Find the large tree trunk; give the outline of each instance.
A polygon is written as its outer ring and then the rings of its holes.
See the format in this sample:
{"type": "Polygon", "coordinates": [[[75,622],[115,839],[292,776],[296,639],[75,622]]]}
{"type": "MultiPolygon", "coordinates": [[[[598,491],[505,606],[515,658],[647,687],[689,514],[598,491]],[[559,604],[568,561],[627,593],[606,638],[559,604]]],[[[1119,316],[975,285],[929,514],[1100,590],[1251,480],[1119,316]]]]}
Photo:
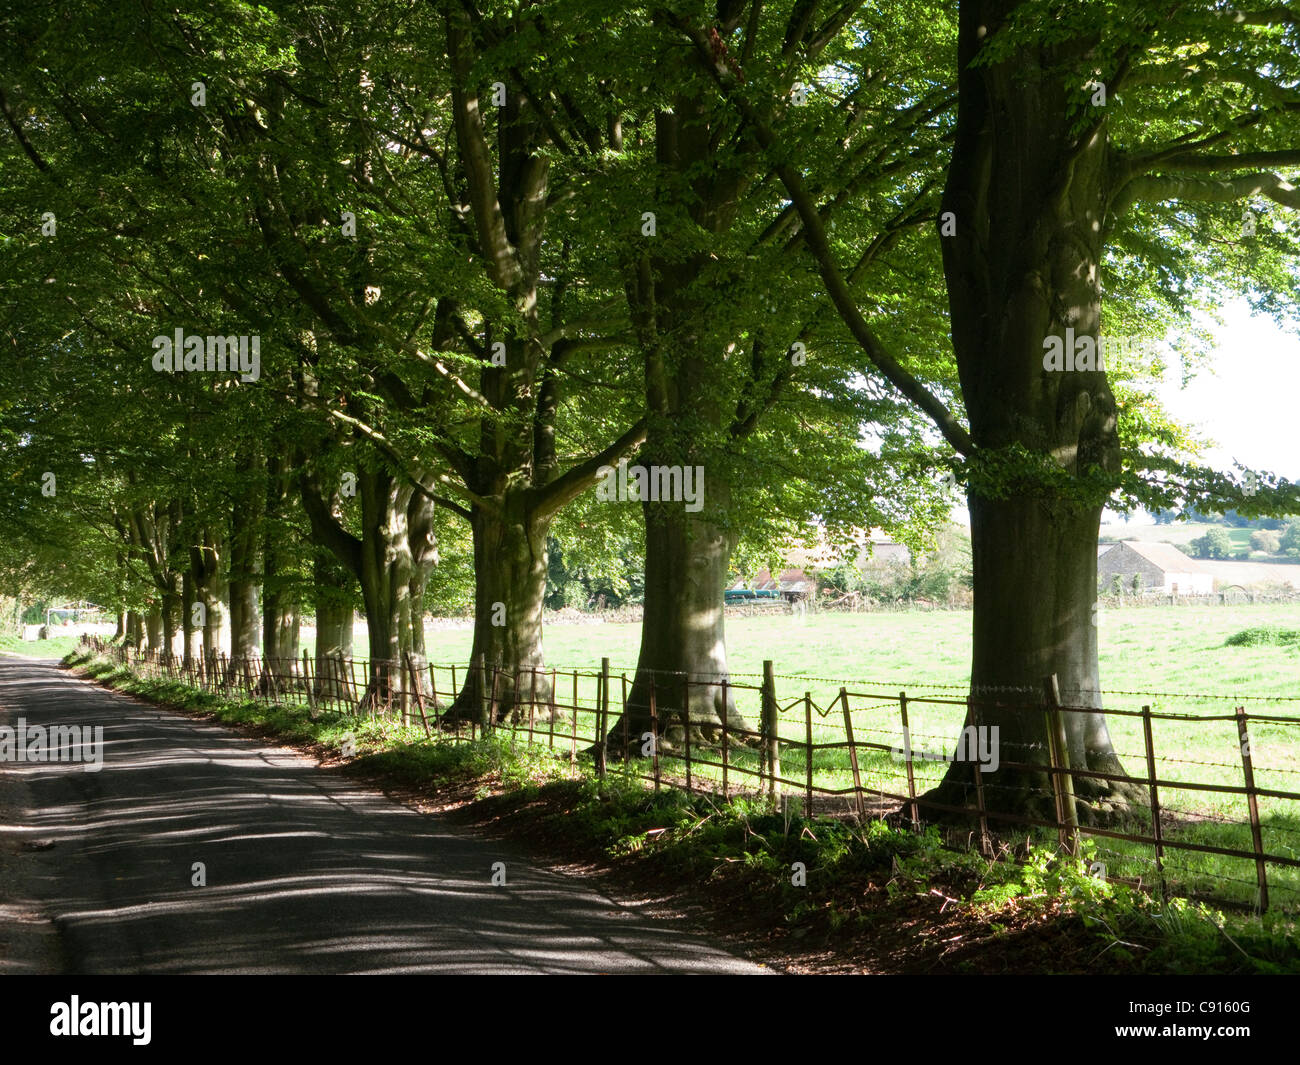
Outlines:
{"type": "MultiPolygon", "coordinates": [[[[1077,115],[1089,103],[1067,66],[1087,53],[1091,42],[1071,40],[1055,46],[1031,44],[1003,64],[970,66],[990,27],[1000,27],[1014,0],[986,0],[961,4],[959,113],[955,145],[942,209],[956,216],[956,234],[942,237],[955,351],[976,454],[1000,452],[1021,465],[1013,475],[975,462],[969,494],[974,567],[974,640],[971,698],[1028,706],[984,706],[981,723],[998,727],[1002,762],[1043,763],[1047,736],[1039,704],[1045,676],[1057,675],[1066,704],[1097,707],[1100,684],[1094,619],[1097,529],[1106,494],[1085,481],[1090,474],[1115,472],[1119,461],[1115,403],[1103,369],[1045,369],[1046,337],[1098,338],[1101,327],[1100,275],[1105,195],[1105,123],[1098,113],[1077,115]],[[1016,454],[1068,475],[1064,486],[1041,475],[1016,454]]],[[[1046,774],[1001,768],[986,795],[991,808],[1050,816],[1053,808],[1046,774]]],[[[1118,773],[1119,764],[1101,714],[1065,714],[1073,768],[1118,773]]],[[[936,795],[941,802],[971,802],[971,764],[954,761],[936,795]]],[[[1099,798],[1122,805],[1133,789],[1078,777],[1075,784],[1080,799],[1099,798]]],[[[1089,819],[1103,809],[1080,808],[1089,819]]]]}
{"type": "MultiPolygon", "coordinates": [[[[646,403],[651,414],[648,436],[639,461],[642,466],[691,464],[702,468],[705,478],[702,511],[687,511],[684,502],[642,501],[647,525],[643,638],[625,720],[615,720],[604,742],[615,756],[636,756],[646,749],[641,736],[651,730],[649,699],[652,676],[661,742],[669,748],[682,740],[681,713],[687,708],[693,740],[714,740],[723,726],[745,727],[729,689],[723,617],[723,593],[736,534],[726,527],[730,498],[727,476],[717,476],[735,439],[726,429],[735,410],[720,399],[716,376],[732,337],[719,335],[712,292],[696,288],[701,273],[717,256],[701,251],[682,262],[679,256],[650,257],[649,282],[640,274],[628,288],[645,365],[646,403]]],[[[672,109],[655,115],[656,160],[671,177],[661,195],[681,197],[680,205],[702,230],[722,236],[732,227],[749,175],[716,153],[713,105],[706,94],[675,97],[672,109]]]]}
{"type": "Polygon", "coordinates": [[[223,584],[219,575],[212,575],[200,589],[200,600],[204,606],[204,622],[202,628],[202,648],[205,658],[217,659],[223,652],[223,632],[225,620],[225,603],[223,584]]]}
{"type": "MultiPolygon", "coordinates": [[[[1046,766],[1047,754],[1043,713],[1044,679],[1055,674],[1066,706],[1099,708],[1101,704],[1094,605],[1096,598],[1096,543],[1101,507],[1073,508],[1023,496],[994,501],[971,495],[973,565],[976,584],[971,697],[978,702],[981,724],[999,727],[999,760],[1046,766]]],[[[1102,772],[1123,773],[1109,737],[1104,714],[1062,713],[1071,767],[1102,772]]],[[[1047,773],[998,769],[995,787],[985,791],[990,808],[1054,817],[1051,786],[1047,773]]],[[[1078,798],[1120,802],[1128,792],[1088,778],[1075,778],[1074,789],[1078,798]]],[[[954,764],[950,777],[961,779],[960,800],[971,800],[969,765],[954,764]]]]}
{"type": "MultiPolygon", "coordinates": [[[[238,498],[231,517],[229,537],[230,551],[229,584],[231,633],[230,638],[230,667],[234,680],[247,669],[255,677],[258,672],[257,660],[261,639],[259,600],[262,561],[260,552],[262,523],[258,519],[266,498],[260,482],[250,480],[246,489],[238,498]]],[[[241,456],[239,466],[249,470],[257,469],[262,460],[255,452],[241,456]]]]}
{"type": "Polygon", "coordinates": [[[163,621],[161,604],[156,601],[149,605],[144,617],[145,623],[145,633],[149,652],[160,652],[162,648],[162,627],[163,621]]]}
{"type": "Polygon", "coordinates": [[[193,668],[194,663],[201,653],[202,626],[195,624],[194,606],[199,602],[198,590],[193,568],[189,567],[182,575],[181,610],[181,620],[183,635],[183,664],[186,670],[193,668]]]}
{"type": "Polygon", "coordinates": [[[317,626],[315,672],[318,693],[323,697],[335,699],[346,695],[346,684],[340,671],[339,660],[348,661],[352,658],[354,613],[348,588],[351,579],[345,568],[319,550],[313,568],[314,587],[316,595],[316,620],[317,626]]]}
{"type": "Polygon", "coordinates": [[[224,610],[222,581],[217,540],[206,530],[201,537],[201,543],[190,548],[190,574],[195,596],[201,607],[202,657],[206,663],[222,653],[221,636],[224,610]]]}
{"type": "Polygon", "coordinates": [[[530,510],[522,492],[506,492],[503,515],[475,506],[471,521],[475,559],[475,619],[469,672],[448,716],[452,721],[481,716],[481,693],[491,699],[494,680],[496,693],[494,720],[500,720],[535,701],[539,713],[550,701],[550,680],[543,667],[542,614],[546,583],[546,542],[551,520],[540,520],[530,510]],[[487,689],[483,694],[477,666],[482,660],[488,671],[487,689]]]}
{"type": "Polygon", "coordinates": [[[255,674],[260,640],[260,622],[258,606],[258,585],[254,579],[241,578],[229,581],[230,607],[230,667],[236,677],[242,675],[245,662],[255,674]]]}
{"type": "Polygon", "coordinates": [[[274,622],[276,630],[275,645],[277,652],[277,672],[284,674],[291,670],[299,655],[300,647],[300,615],[297,606],[292,604],[284,604],[277,612],[274,622]]]}
{"type": "MultiPolygon", "coordinates": [[[[651,732],[650,689],[653,680],[661,749],[671,750],[683,742],[682,710],[687,708],[693,744],[718,741],[724,716],[729,728],[746,727],[736,707],[733,691],[722,683],[729,679],[724,631],[723,593],[735,539],[702,512],[687,511],[681,502],[647,502],[642,503],[646,521],[646,558],[644,608],[637,672],[629,696],[624,719],[615,720],[606,739],[607,749],[617,756],[637,756],[643,749],[643,733],[651,732]]],[[[725,484],[706,483],[705,498],[725,508],[725,484]]]]}
{"type": "Polygon", "coordinates": [[[414,500],[414,487],[381,471],[363,473],[360,479],[362,500],[361,584],[367,619],[370,659],[370,690],[372,697],[388,704],[406,689],[405,657],[414,647],[413,629],[417,620],[411,598],[412,582],[420,583],[427,568],[426,551],[432,551],[432,524],[426,515],[428,500],[414,500]],[[418,566],[413,548],[412,516],[416,518],[420,560],[418,566]]]}
{"type": "Polygon", "coordinates": [[[236,528],[230,542],[230,663],[231,679],[241,676],[246,666],[254,677],[257,673],[257,650],[261,641],[261,619],[257,610],[257,539],[255,532],[236,528]]]}
{"type": "Polygon", "coordinates": [[[301,479],[302,499],[312,525],[313,537],[355,575],[360,583],[367,624],[370,663],[367,687],[363,700],[368,707],[387,705],[405,689],[402,673],[405,655],[415,647],[414,631],[418,609],[412,607],[412,588],[420,589],[435,554],[428,497],[415,498],[415,487],[381,469],[362,471],[357,478],[361,501],[361,538],[355,537],[342,526],[337,493],[327,499],[310,475],[301,479]]]}
{"type": "Polygon", "coordinates": [[[179,614],[181,607],[181,598],[176,590],[179,581],[175,572],[169,573],[170,591],[163,593],[162,608],[163,650],[169,655],[175,653],[176,636],[179,622],[179,614]]]}
{"type": "Polygon", "coordinates": [[[289,546],[285,543],[285,526],[281,519],[288,490],[288,480],[281,457],[273,452],[267,459],[267,487],[262,535],[262,623],[263,657],[274,676],[283,678],[293,674],[298,657],[300,592],[288,579],[292,556],[289,546]]]}
{"type": "Polygon", "coordinates": [[[409,596],[411,614],[409,650],[415,667],[414,678],[422,697],[429,694],[424,624],[425,598],[429,576],[438,558],[434,531],[432,503],[424,494],[416,492],[412,497],[408,510],[408,536],[412,557],[409,596]]]}

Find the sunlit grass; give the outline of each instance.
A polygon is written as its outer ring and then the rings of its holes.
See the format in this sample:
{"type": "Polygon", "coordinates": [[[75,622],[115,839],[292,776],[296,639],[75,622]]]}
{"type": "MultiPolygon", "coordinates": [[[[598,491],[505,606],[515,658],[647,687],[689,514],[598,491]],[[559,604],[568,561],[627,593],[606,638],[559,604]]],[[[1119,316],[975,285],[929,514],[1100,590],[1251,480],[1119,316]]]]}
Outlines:
{"type": "Polygon", "coordinates": [[[71,652],[78,644],[79,635],[60,635],[49,639],[27,641],[16,635],[0,635],[0,652],[10,652],[40,658],[62,658],[71,652]]]}

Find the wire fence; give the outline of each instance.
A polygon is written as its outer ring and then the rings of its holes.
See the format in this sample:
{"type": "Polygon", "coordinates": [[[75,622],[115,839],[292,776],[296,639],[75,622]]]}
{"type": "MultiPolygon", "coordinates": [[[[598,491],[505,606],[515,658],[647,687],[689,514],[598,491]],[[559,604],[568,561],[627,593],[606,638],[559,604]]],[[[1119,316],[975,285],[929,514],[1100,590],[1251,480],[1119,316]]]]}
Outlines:
{"type": "Polygon", "coordinates": [[[1060,693],[1053,676],[1039,688],[981,689],[978,699],[941,684],[923,686],[924,694],[777,674],[769,661],[762,675],[692,676],[613,669],[608,658],[592,669],[505,669],[477,661],[471,668],[430,664],[415,654],[390,662],[323,653],[294,659],[181,657],[84,636],[83,645],[141,674],[236,699],[254,699],[320,714],[383,718],[456,742],[504,729],[575,764],[580,753],[591,753],[598,775],[618,772],[654,787],[771,798],[786,812],[890,820],[920,829],[928,822],[964,825],[972,843],[991,856],[1013,839],[1055,840],[1069,854],[1079,854],[1082,839],[1093,839],[1093,874],[1159,893],[1259,911],[1300,909],[1300,774],[1300,697],[1245,705],[1246,699],[1200,695],[1192,712],[1090,704],[1131,701],[1142,693],[1060,693]],[[1118,759],[1078,758],[1099,721],[1104,722],[1118,759]]]}

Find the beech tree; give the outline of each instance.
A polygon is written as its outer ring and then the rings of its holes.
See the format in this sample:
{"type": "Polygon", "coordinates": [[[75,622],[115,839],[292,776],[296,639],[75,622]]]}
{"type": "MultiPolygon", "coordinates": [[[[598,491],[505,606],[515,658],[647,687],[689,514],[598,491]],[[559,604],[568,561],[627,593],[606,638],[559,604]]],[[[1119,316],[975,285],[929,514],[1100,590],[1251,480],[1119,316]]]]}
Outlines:
{"type": "MultiPolygon", "coordinates": [[[[1098,351],[1104,296],[1131,309],[1145,299],[1186,306],[1185,285],[1211,277],[1252,290],[1258,281],[1233,273],[1247,261],[1274,284],[1256,289],[1258,303],[1276,310],[1294,305],[1295,216],[1282,215],[1265,236],[1242,211],[1260,197],[1286,209],[1300,205],[1288,172],[1297,165],[1297,17],[1286,9],[1236,10],[1206,4],[1155,12],[1086,5],[1064,10],[1034,0],[962,0],[953,80],[958,90],[957,122],[935,239],[942,250],[961,393],[969,424],[891,354],[854,300],[821,220],[816,194],[791,162],[776,169],[808,231],[806,238],[832,301],[877,371],[928,415],[963,462],[972,526],[975,603],[971,698],[1004,704],[984,710],[983,724],[999,726],[1004,747],[1016,760],[1042,765],[1046,756],[1041,714],[1032,708],[1052,674],[1070,705],[1101,707],[1095,624],[1097,531],[1107,501],[1167,507],[1178,500],[1283,512],[1293,506],[1295,486],[1265,473],[1255,493],[1242,494],[1242,481],[1195,464],[1166,423],[1119,410],[1107,369],[1088,357],[1063,372],[1049,366],[1052,338],[1072,337],[1079,353],[1098,351]],[[1137,251],[1158,258],[1159,267],[1125,295],[1106,276],[1132,280],[1137,251]],[[1154,430],[1154,435],[1121,435],[1124,427],[1154,430]]],[[[775,127],[746,96],[734,71],[713,53],[701,26],[679,18],[676,24],[769,154],[780,158],[775,127]]],[[[1071,766],[1088,773],[1121,773],[1102,714],[1066,714],[1071,766]]],[[[1005,773],[991,801],[1022,811],[1051,802],[1044,773],[1005,773]]],[[[1084,817],[1103,817],[1129,800],[1124,785],[1085,774],[1076,783],[1084,817]]],[[[968,764],[954,762],[938,795],[941,801],[971,802],[968,764]]]]}
{"type": "MultiPolygon", "coordinates": [[[[843,326],[829,309],[803,249],[804,225],[774,179],[775,166],[734,110],[716,96],[708,70],[723,65],[764,116],[799,114],[786,149],[792,157],[815,143],[814,133],[836,132],[850,149],[848,166],[821,150],[809,150],[803,161],[846,239],[859,234],[865,246],[851,272],[855,291],[889,289],[896,253],[937,196],[938,168],[905,191],[892,180],[905,144],[913,152],[934,135],[926,120],[946,106],[942,93],[926,94],[888,128],[868,127],[864,117],[887,96],[817,85],[819,73],[857,57],[858,5],[774,4],[719,4],[707,23],[692,30],[707,59],[662,36],[663,27],[691,26],[681,15],[655,10],[650,21],[662,33],[649,63],[659,72],[653,94],[638,94],[635,79],[626,85],[631,166],[650,179],[633,185],[645,223],[631,253],[623,256],[630,315],[645,368],[648,437],[637,459],[643,470],[700,471],[702,496],[695,502],[642,498],[646,524],[645,618],[636,675],[628,700],[629,722],[614,722],[607,743],[650,728],[650,685],[671,740],[680,730],[674,716],[685,708],[694,729],[711,738],[724,718],[743,727],[728,689],[722,594],[734,550],[746,530],[774,531],[757,498],[795,525],[819,520],[838,534],[879,524],[897,528],[935,522],[939,495],[929,476],[914,477],[928,448],[898,401],[860,385],[861,354],[843,344],[843,326]],[[875,452],[862,445],[870,432],[881,432],[888,442],[875,452]],[[654,159],[637,170],[637,154],[654,159]],[[901,494],[878,491],[902,483],[901,494]]],[[[911,327],[939,322],[920,295],[913,301],[911,327]]],[[[942,361],[923,356],[918,361],[942,377],[942,361]]]]}

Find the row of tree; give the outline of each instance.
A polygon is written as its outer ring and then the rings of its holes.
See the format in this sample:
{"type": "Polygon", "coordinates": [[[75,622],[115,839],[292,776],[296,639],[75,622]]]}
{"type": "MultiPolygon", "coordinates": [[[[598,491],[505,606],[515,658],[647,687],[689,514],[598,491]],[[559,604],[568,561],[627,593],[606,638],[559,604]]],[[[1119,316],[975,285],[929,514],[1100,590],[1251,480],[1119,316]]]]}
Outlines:
{"type": "MultiPolygon", "coordinates": [[[[56,15],[10,8],[0,18],[4,247],[3,379],[0,452],[11,491],[0,504],[8,578],[130,608],[141,616],[132,638],[202,653],[228,610],[233,658],[297,654],[296,618],[313,610],[322,653],[347,648],[353,602],[363,602],[374,661],[425,653],[422,614],[428,598],[474,589],[474,657],[524,672],[540,666],[550,541],[595,574],[632,550],[643,557],[644,622],[629,734],[640,735],[653,675],[662,706],[687,706],[673,678],[727,676],[721,590],[732,562],[772,557],[813,520],[846,542],[854,529],[879,525],[919,545],[947,513],[950,485],[962,484],[970,507],[975,601],[973,689],[1026,689],[1053,672],[1074,702],[1098,706],[1095,542],[1104,505],[1296,511],[1295,487],[1263,471],[1248,483],[1194,462],[1195,441],[1154,403],[1146,367],[1046,369],[1047,337],[1095,340],[1105,334],[1156,337],[1208,298],[1203,282],[1233,283],[1273,313],[1294,311],[1297,194],[1286,173],[1300,163],[1300,19],[1283,7],[1051,5],[1034,0],[962,0],[957,10],[919,0],[882,10],[850,0],[679,0],[612,10],[590,1],[156,6],[91,0],[56,15]],[[702,506],[656,498],[605,501],[593,490],[620,463],[701,476],[702,506]]],[[[1119,768],[1101,715],[1069,715],[1072,765],[1104,772],[1119,768]]],[[[688,713],[704,735],[735,710],[722,687],[693,686],[688,713]]],[[[1009,714],[1002,742],[1035,742],[1039,717],[1009,714]]],[[[477,710],[472,678],[449,716],[477,710]]],[[[964,801],[963,767],[955,765],[945,788],[964,801]]],[[[1117,790],[1080,781],[1084,799],[1117,790]]]]}

